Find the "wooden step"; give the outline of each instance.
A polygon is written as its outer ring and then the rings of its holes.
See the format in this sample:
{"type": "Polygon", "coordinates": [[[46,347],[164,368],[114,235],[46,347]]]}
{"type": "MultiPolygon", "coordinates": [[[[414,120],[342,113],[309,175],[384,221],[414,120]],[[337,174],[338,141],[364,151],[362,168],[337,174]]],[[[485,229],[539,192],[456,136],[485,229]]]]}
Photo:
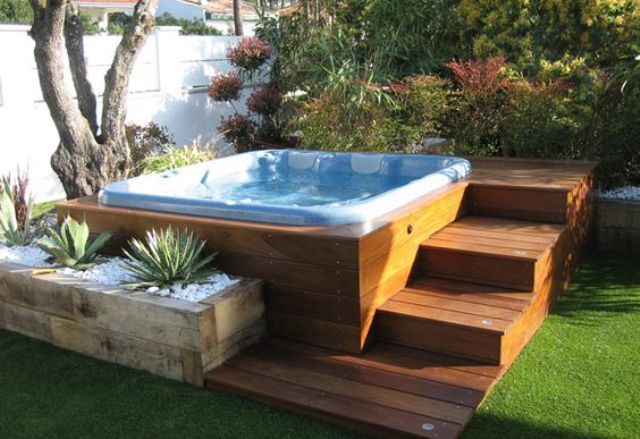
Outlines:
{"type": "Polygon", "coordinates": [[[545,275],[547,269],[543,263],[566,226],[562,225],[489,217],[467,216],[449,225],[421,244],[414,270],[417,275],[426,275],[508,288],[527,292],[536,289],[536,280],[545,275]]]}
{"type": "Polygon", "coordinates": [[[503,368],[398,346],[375,342],[364,355],[351,355],[324,348],[320,348],[276,338],[269,338],[249,348],[220,367],[205,374],[206,388],[224,390],[242,394],[269,404],[345,425],[377,436],[398,437],[412,436],[416,437],[453,438],[459,435],[486,394],[503,372],[503,368]]]}
{"type": "Polygon", "coordinates": [[[399,292],[379,308],[376,317],[376,337],[381,340],[397,344],[470,358],[494,364],[500,364],[504,361],[503,344],[505,338],[530,304],[535,294],[455,281],[425,278],[418,278],[411,285],[399,292]]]}
{"type": "Polygon", "coordinates": [[[574,201],[574,191],[585,183],[585,176],[591,175],[596,164],[591,162],[556,162],[522,159],[510,160],[507,168],[504,159],[486,158],[472,158],[473,172],[466,195],[468,213],[472,214],[564,224],[571,220],[574,201]]]}

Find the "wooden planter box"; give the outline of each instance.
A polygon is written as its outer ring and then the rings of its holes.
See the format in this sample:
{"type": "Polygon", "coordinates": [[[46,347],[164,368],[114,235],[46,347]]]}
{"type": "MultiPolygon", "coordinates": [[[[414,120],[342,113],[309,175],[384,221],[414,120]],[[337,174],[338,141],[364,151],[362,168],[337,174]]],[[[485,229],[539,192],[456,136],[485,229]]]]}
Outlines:
{"type": "Polygon", "coordinates": [[[0,328],[43,340],[64,348],[97,358],[199,386],[203,386],[203,374],[220,364],[246,346],[260,339],[265,333],[264,304],[261,281],[246,279],[199,303],[194,303],[96,284],[57,273],[34,275],[32,268],[0,262],[0,328]]]}
{"type": "Polygon", "coordinates": [[[615,200],[599,199],[597,202],[597,218],[596,225],[598,249],[604,252],[616,253],[633,256],[640,256],[640,201],[615,200]]]}

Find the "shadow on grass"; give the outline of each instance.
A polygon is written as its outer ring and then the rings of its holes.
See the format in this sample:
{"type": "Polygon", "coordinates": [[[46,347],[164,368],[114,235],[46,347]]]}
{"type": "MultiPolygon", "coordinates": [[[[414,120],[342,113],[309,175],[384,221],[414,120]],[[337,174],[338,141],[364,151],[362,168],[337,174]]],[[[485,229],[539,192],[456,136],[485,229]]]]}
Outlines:
{"type": "Polygon", "coordinates": [[[552,438],[577,439],[597,439],[605,436],[577,432],[566,429],[554,428],[549,426],[530,423],[522,420],[498,416],[486,413],[477,413],[472,423],[462,435],[462,439],[486,439],[503,438],[533,439],[552,438]]]}
{"type": "Polygon", "coordinates": [[[640,259],[634,259],[610,258],[605,255],[594,256],[592,255],[584,261],[580,271],[572,283],[568,291],[564,293],[559,302],[553,310],[553,314],[563,317],[570,317],[565,323],[577,325],[589,325],[604,317],[609,313],[640,313],[640,296],[636,293],[640,287],[640,259]]]}

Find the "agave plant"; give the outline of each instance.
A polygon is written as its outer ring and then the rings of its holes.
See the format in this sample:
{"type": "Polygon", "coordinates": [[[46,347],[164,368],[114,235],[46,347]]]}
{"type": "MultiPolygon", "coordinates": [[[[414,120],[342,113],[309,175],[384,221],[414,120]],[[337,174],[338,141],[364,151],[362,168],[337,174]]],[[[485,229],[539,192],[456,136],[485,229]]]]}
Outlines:
{"type": "Polygon", "coordinates": [[[46,237],[38,243],[41,249],[50,255],[53,263],[79,270],[85,270],[99,262],[98,253],[112,236],[112,232],[102,232],[95,240],[89,241],[90,233],[89,228],[86,222],[79,223],[70,217],[67,217],[62,224],[59,232],[51,228],[45,230],[46,237]]]}
{"type": "Polygon", "coordinates": [[[28,179],[25,175],[21,175],[19,171],[15,183],[10,176],[3,177],[0,186],[0,242],[10,246],[17,245],[28,245],[32,239],[31,228],[33,205],[32,200],[27,197],[28,179]]]}
{"type": "Polygon", "coordinates": [[[134,238],[129,243],[131,251],[124,251],[128,258],[125,262],[125,267],[138,280],[128,285],[134,287],[167,287],[179,282],[184,284],[202,282],[216,272],[210,265],[216,255],[215,253],[207,256],[203,256],[205,241],[195,236],[192,232],[182,231],[176,231],[170,227],[164,230],[157,231],[154,229],[147,232],[145,242],[134,238]]]}

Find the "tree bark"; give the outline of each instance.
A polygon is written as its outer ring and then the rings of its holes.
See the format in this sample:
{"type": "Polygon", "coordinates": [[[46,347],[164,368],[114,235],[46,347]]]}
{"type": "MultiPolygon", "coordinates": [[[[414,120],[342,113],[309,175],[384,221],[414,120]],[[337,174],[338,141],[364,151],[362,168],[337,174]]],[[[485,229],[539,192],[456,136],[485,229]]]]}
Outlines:
{"type": "Polygon", "coordinates": [[[51,159],[51,166],[60,179],[68,197],[73,198],[93,194],[110,182],[126,177],[131,167],[131,156],[125,132],[126,100],[130,75],[135,61],[154,25],[153,17],[158,0],[140,0],[136,6],[132,23],[126,30],[115,54],[113,63],[106,75],[101,127],[97,122],[96,97],[87,78],[87,72],[84,54],[82,26],[74,6],[70,4],[70,0],[30,0],[34,18],[31,34],[35,42],[34,54],[42,93],[60,137],[60,144],[51,159]],[[63,55],[63,39],[78,102],[73,98],[65,86],[63,55]]]}
{"type": "Polygon", "coordinates": [[[243,24],[241,8],[241,0],[233,0],[233,12],[234,18],[235,36],[243,36],[244,34],[243,28],[243,24]]]}
{"type": "Polygon", "coordinates": [[[98,131],[97,113],[96,115],[97,104],[96,97],[88,80],[84,50],[84,31],[77,7],[74,2],[67,5],[64,32],[65,43],[72,79],[77,95],[78,104],[80,111],[88,122],[95,137],[98,131]]]}

